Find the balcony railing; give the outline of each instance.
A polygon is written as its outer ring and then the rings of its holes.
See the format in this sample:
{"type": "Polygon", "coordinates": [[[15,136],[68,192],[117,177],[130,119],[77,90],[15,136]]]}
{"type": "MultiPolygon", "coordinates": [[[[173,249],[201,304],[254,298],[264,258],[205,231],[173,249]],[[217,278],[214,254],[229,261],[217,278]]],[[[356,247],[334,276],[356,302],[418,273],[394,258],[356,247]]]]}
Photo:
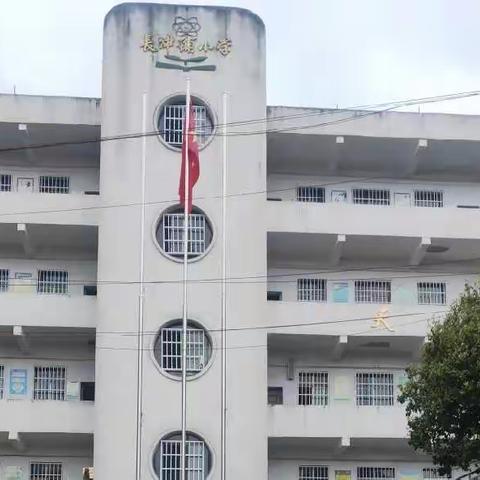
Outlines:
{"type": "Polygon", "coordinates": [[[94,402],[67,401],[35,401],[31,402],[27,401],[0,401],[0,422],[3,431],[26,432],[34,432],[81,433],[93,433],[94,427],[94,402]]]}
{"type": "Polygon", "coordinates": [[[480,216],[480,205],[467,203],[460,204],[456,206],[440,208],[416,207],[412,204],[404,206],[394,205],[356,204],[349,202],[332,200],[328,202],[322,203],[291,201],[281,201],[272,198],[267,204],[267,231],[283,233],[292,232],[302,232],[328,234],[342,234],[353,235],[416,237],[430,237],[451,239],[480,239],[480,227],[473,227],[479,224],[480,216]]]}

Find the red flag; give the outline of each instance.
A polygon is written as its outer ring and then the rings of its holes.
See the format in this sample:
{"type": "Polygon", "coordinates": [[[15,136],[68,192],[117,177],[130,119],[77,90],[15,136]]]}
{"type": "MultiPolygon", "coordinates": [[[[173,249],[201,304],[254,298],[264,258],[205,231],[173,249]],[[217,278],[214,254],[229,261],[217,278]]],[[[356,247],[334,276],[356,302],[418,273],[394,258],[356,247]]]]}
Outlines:
{"type": "MultiPolygon", "coordinates": [[[[191,213],[192,207],[192,195],[193,187],[198,180],[200,172],[199,157],[199,148],[195,134],[195,119],[193,106],[190,102],[189,126],[188,129],[188,135],[183,134],[182,147],[182,161],[179,188],[180,204],[185,205],[185,163],[187,155],[187,136],[188,138],[188,165],[189,173],[188,192],[188,202],[187,209],[188,213],[191,213]]],[[[184,134],[185,132],[185,128],[186,120],[184,126],[184,134]]]]}

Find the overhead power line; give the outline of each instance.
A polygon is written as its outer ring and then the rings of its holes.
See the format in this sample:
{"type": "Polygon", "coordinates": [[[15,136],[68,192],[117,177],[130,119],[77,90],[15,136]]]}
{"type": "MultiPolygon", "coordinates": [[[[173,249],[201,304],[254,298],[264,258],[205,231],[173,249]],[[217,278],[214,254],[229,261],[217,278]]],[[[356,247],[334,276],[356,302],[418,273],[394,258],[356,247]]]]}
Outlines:
{"type": "MultiPolygon", "coordinates": [[[[463,92],[436,96],[419,98],[387,103],[377,104],[377,108],[380,106],[386,106],[384,109],[371,111],[367,110],[354,111],[350,109],[334,110],[323,110],[316,112],[308,112],[292,115],[292,119],[298,119],[337,113],[353,113],[350,117],[313,124],[298,126],[292,126],[268,130],[268,129],[239,132],[224,133],[219,129],[211,134],[214,136],[239,136],[262,135],[269,133],[277,133],[315,128],[347,122],[360,119],[368,116],[375,115],[403,107],[421,104],[455,100],[480,95],[480,90],[475,91],[463,92]]],[[[74,140],[39,144],[25,145],[13,147],[8,147],[0,149],[0,153],[12,152],[33,149],[39,149],[72,145],[79,145],[137,138],[160,135],[166,132],[162,130],[153,130],[155,131],[125,134],[80,140],[74,140]]],[[[244,125],[248,122],[268,122],[277,121],[274,116],[272,119],[268,118],[255,119],[226,123],[222,126],[227,126],[244,125]]],[[[283,121],[290,116],[283,116],[278,119],[283,121]]],[[[216,126],[221,127],[222,123],[216,126]]]]}
{"type": "MultiPolygon", "coordinates": [[[[284,329],[306,327],[354,323],[368,321],[372,321],[375,317],[371,315],[370,316],[346,318],[342,319],[307,322],[298,322],[285,324],[265,325],[254,325],[239,327],[231,327],[224,329],[229,332],[256,331],[264,330],[271,331],[276,331],[284,329]]],[[[73,331],[68,333],[62,332],[29,332],[28,336],[33,338],[40,337],[75,337],[92,337],[91,333],[85,332],[73,331]]],[[[448,309],[421,312],[417,311],[396,314],[392,314],[383,316],[384,319],[405,318],[423,315],[430,318],[448,313],[448,309]]],[[[96,330],[95,335],[117,335],[125,337],[135,337],[139,335],[138,331],[130,330],[104,331],[96,330]]],[[[159,330],[143,330],[140,335],[147,336],[158,335],[159,330]]],[[[209,333],[219,333],[223,329],[210,329],[206,328],[205,331],[209,333]]],[[[6,332],[1,332],[0,337],[10,336],[12,335],[6,332]]]]}
{"type": "MultiPolygon", "coordinates": [[[[406,264],[382,264],[371,266],[328,268],[298,271],[289,267],[286,273],[277,273],[257,275],[234,276],[226,277],[226,281],[231,284],[248,284],[265,283],[271,281],[275,283],[296,283],[296,278],[303,276],[323,275],[353,272],[376,272],[387,273],[384,277],[374,276],[373,280],[396,279],[408,279],[422,277],[445,277],[470,276],[477,275],[477,272],[468,271],[456,272],[432,270],[427,267],[449,266],[459,264],[469,264],[480,260],[480,256],[464,260],[449,260],[417,266],[413,266],[406,264]],[[395,272],[400,271],[411,272],[410,274],[400,275],[395,272]],[[293,276],[295,280],[282,280],[293,276]]],[[[111,285],[115,286],[128,285],[137,285],[141,282],[137,280],[113,280],[69,279],[69,285],[111,285]]],[[[223,277],[207,277],[205,278],[196,278],[187,280],[189,284],[215,284],[223,281],[223,277]]],[[[184,284],[182,279],[163,279],[161,280],[145,280],[141,283],[147,285],[178,284],[184,284]]],[[[8,286],[33,287],[34,283],[15,282],[16,277],[1,277],[7,280],[14,280],[8,286]]],[[[365,280],[365,277],[347,277],[343,278],[332,278],[331,281],[344,281],[365,280]]]]}
{"type": "MultiPolygon", "coordinates": [[[[33,214],[65,213],[79,211],[100,210],[114,208],[123,208],[137,206],[143,206],[142,202],[131,202],[126,203],[103,205],[95,205],[84,207],[79,207],[60,209],[51,209],[24,211],[8,212],[0,213],[0,216],[24,215],[33,214]]],[[[269,190],[264,190],[234,193],[225,195],[227,198],[236,197],[240,197],[285,191],[291,190],[295,187],[269,190]]],[[[174,199],[170,199],[147,202],[143,203],[147,206],[166,204],[178,203],[179,199],[176,196],[174,199]]],[[[308,185],[312,187],[318,187],[333,186],[352,182],[352,180],[340,180],[314,185],[308,185]]],[[[217,195],[201,196],[197,196],[192,199],[196,201],[200,200],[219,199],[223,198],[223,196],[219,194],[217,195]]],[[[383,177],[374,176],[376,177],[365,177],[357,179],[357,181],[367,181],[370,179],[378,179],[383,177]]]]}

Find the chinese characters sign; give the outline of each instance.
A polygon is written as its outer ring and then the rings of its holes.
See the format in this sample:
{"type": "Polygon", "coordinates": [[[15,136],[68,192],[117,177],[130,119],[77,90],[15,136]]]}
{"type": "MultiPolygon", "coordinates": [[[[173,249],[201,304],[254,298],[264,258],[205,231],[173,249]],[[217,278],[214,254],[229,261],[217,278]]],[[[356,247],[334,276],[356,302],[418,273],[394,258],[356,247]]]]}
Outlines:
{"type": "Polygon", "coordinates": [[[166,61],[156,61],[156,67],[160,68],[181,70],[184,71],[199,70],[204,71],[215,71],[217,66],[205,64],[212,54],[216,54],[226,58],[230,53],[232,49],[232,41],[227,38],[223,38],[212,41],[198,38],[201,27],[196,17],[185,18],[180,16],[176,16],[172,25],[172,32],[163,35],[151,33],[145,34],[143,42],[140,46],[144,53],[163,54],[166,61]]]}

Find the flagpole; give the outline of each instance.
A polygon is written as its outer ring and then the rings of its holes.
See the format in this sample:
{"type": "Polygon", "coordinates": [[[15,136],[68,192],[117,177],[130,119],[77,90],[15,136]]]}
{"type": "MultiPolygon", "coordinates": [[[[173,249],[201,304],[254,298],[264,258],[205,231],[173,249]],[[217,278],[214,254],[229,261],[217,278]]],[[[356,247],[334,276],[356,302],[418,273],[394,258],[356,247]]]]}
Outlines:
{"type": "Polygon", "coordinates": [[[144,262],[145,240],[145,212],[146,204],[145,200],[146,190],[146,149],[147,145],[146,126],[147,93],[143,93],[142,100],[142,144],[141,167],[141,206],[140,237],[139,300],[138,316],[137,333],[138,333],[137,344],[138,349],[137,356],[137,389],[136,422],[136,480],[141,479],[142,449],[142,437],[143,393],[143,351],[144,299],[144,262]]]}
{"type": "Polygon", "coordinates": [[[226,480],[226,459],[227,429],[226,425],[227,399],[227,377],[226,338],[226,316],[227,312],[226,301],[226,247],[227,243],[226,238],[226,195],[227,173],[227,93],[223,93],[223,122],[224,126],[223,130],[222,177],[222,285],[221,292],[222,302],[221,331],[221,365],[222,377],[221,382],[222,386],[221,397],[221,451],[222,455],[221,476],[221,480],[226,480]]]}
{"type": "Polygon", "coordinates": [[[184,178],[184,213],[183,236],[183,310],[182,333],[182,390],[181,447],[181,480],[186,480],[186,415],[187,411],[186,394],[186,379],[187,341],[188,291],[187,287],[188,277],[188,239],[189,217],[189,206],[190,202],[189,193],[189,181],[190,167],[189,163],[190,107],[190,78],[186,79],[186,94],[185,125],[183,135],[186,135],[185,139],[184,178]]]}

